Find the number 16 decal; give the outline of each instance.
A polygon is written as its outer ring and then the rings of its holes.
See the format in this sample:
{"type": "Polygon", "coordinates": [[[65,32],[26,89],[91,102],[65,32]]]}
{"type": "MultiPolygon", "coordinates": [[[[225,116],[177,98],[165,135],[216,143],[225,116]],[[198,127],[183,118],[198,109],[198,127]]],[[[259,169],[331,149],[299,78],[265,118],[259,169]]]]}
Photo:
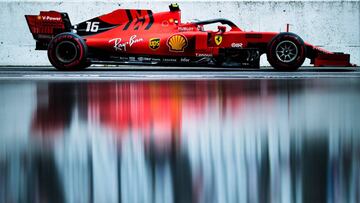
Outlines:
{"type": "Polygon", "coordinates": [[[87,23],[86,21],[87,26],[86,28],[86,32],[97,32],[99,28],[99,22],[92,22],[88,21],[87,23]]]}

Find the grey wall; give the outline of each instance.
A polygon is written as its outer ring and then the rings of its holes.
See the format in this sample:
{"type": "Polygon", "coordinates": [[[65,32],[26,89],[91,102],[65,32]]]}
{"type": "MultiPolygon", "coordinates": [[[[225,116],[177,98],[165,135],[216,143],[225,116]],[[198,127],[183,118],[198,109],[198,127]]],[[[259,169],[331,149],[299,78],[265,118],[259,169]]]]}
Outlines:
{"type": "MultiPolygon", "coordinates": [[[[205,19],[224,17],[234,21],[237,25],[246,30],[263,31],[285,31],[286,22],[291,24],[290,31],[297,33],[306,41],[332,51],[351,53],[351,60],[353,63],[360,64],[360,1],[259,1],[216,1],[212,0],[202,1],[198,1],[178,0],[182,13],[182,21],[185,22],[194,19],[206,20],[205,19]]],[[[163,11],[168,9],[169,1],[120,1],[91,0],[87,1],[75,0],[67,0],[55,2],[48,0],[29,1],[27,0],[20,1],[0,0],[1,11],[0,14],[0,65],[49,65],[45,51],[34,51],[35,45],[26,23],[24,16],[26,14],[38,14],[40,10],[54,10],[68,12],[73,23],[81,22],[85,20],[111,11],[118,8],[146,8],[155,11],[163,11]]],[[[262,60],[262,65],[268,65],[264,57],[262,60]]]]}

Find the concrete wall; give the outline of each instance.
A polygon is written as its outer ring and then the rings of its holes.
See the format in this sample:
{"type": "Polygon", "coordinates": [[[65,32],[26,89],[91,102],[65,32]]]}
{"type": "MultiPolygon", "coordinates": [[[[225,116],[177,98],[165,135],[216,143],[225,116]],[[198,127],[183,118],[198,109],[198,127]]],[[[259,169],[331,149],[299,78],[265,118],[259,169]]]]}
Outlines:
{"type": "MultiPolygon", "coordinates": [[[[360,64],[360,1],[306,1],[268,1],[264,0],[252,1],[216,1],[212,0],[202,1],[198,1],[178,0],[182,13],[182,22],[189,21],[193,19],[198,19],[202,20],[221,17],[230,19],[240,27],[246,30],[263,31],[284,31],[286,23],[292,24],[290,30],[298,34],[306,41],[333,51],[346,52],[351,54],[351,60],[353,63],[360,64]]],[[[26,0],[20,1],[0,0],[0,5],[1,9],[0,16],[0,65],[49,65],[45,51],[34,51],[35,45],[26,23],[24,16],[26,14],[38,14],[40,10],[54,10],[68,12],[73,23],[77,23],[85,20],[111,11],[118,8],[146,8],[155,11],[163,11],[168,9],[168,5],[171,1],[134,1],[92,0],[88,1],[80,0],[65,0],[56,2],[49,0],[42,0],[32,1],[26,0]]],[[[265,58],[262,58],[262,65],[267,65],[265,58]]]]}

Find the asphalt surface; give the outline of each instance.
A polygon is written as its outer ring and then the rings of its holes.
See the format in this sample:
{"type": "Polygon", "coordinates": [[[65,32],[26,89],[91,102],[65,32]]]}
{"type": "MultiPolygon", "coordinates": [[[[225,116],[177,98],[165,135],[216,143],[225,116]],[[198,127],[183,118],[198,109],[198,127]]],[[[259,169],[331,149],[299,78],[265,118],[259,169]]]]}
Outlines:
{"type": "Polygon", "coordinates": [[[206,80],[217,79],[272,79],[270,78],[279,79],[314,78],[360,78],[360,72],[359,68],[347,67],[324,67],[320,68],[308,67],[303,67],[295,72],[281,72],[275,71],[270,67],[263,67],[259,70],[232,68],[191,67],[150,66],[130,65],[123,65],[116,67],[106,67],[94,66],[82,71],[59,71],[52,67],[0,67],[0,80],[181,80],[202,79],[206,80]]]}

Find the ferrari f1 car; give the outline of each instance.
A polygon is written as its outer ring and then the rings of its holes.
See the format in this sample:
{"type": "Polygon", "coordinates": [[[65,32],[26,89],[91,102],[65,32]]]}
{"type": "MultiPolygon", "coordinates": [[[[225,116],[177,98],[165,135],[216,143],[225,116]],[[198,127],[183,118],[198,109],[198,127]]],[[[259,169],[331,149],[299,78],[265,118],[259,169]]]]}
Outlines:
{"type": "Polygon", "coordinates": [[[93,64],[111,64],[134,63],[163,64],[199,64],[206,63],[221,66],[231,63],[241,67],[254,68],[259,68],[260,55],[266,54],[268,62],[277,70],[286,71],[296,71],[303,63],[305,58],[309,58],[314,66],[352,66],[349,54],[330,52],[305,42],[296,34],[288,32],[250,32],[244,31],[227,19],[217,19],[185,23],[181,23],[181,12],[177,4],[170,4],[170,11],[154,13],[150,10],[124,9],[119,9],[112,12],[75,25],[71,24],[68,14],[54,11],[41,11],[39,15],[29,15],[25,16],[31,32],[36,42],[36,50],[47,50],[49,60],[54,67],[60,70],[78,70],[83,69],[93,64]],[[208,24],[218,24],[217,30],[213,31],[204,29],[208,24]]]}

